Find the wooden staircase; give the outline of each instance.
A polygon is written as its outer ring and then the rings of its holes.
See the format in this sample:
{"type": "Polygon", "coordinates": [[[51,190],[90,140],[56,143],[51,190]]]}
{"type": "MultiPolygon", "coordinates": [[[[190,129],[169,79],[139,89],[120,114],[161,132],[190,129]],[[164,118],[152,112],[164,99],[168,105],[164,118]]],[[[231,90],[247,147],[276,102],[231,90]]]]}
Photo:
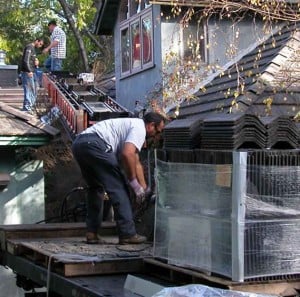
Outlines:
{"type": "MultiPolygon", "coordinates": [[[[12,88],[0,88],[0,102],[4,103],[11,107],[18,109],[22,109],[24,95],[22,86],[18,87],[12,88]]],[[[36,107],[39,112],[37,113],[43,113],[43,110],[45,113],[48,108],[49,110],[50,103],[47,91],[45,88],[39,88],[37,98],[36,107]]]]}
{"type": "Polygon", "coordinates": [[[23,88],[21,87],[17,87],[13,88],[0,88],[0,102],[6,103],[7,105],[20,109],[22,108],[23,100],[23,88]]]}

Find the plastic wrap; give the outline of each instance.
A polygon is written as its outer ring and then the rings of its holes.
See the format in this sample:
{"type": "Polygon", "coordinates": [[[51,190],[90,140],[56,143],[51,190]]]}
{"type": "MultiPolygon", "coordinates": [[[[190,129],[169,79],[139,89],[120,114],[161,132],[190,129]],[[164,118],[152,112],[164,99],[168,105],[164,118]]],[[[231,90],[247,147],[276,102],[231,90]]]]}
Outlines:
{"type": "Polygon", "coordinates": [[[231,165],[219,167],[215,165],[172,163],[158,161],[157,174],[159,197],[156,207],[156,215],[154,249],[154,255],[168,260],[170,264],[174,264],[186,267],[199,268],[203,270],[216,272],[224,275],[231,276],[231,211],[232,213],[231,197],[232,193],[229,181],[220,182],[218,178],[228,175],[230,181],[231,171],[231,165]],[[220,186],[216,186],[216,182],[219,182],[220,186]]]}
{"type": "Polygon", "coordinates": [[[240,172],[245,172],[245,179],[239,177],[234,171],[238,169],[231,164],[220,165],[214,164],[176,163],[157,160],[156,177],[158,188],[158,198],[156,206],[155,234],[154,243],[154,256],[160,258],[167,259],[168,263],[223,275],[238,281],[265,276],[300,274],[300,166],[277,166],[249,165],[239,168],[240,172]],[[237,193],[233,187],[238,185],[242,191],[237,193]],[[243,271],[235,272],[235,268],[243,271]],[[237,272],[240,277],[236,278],[237,272]]]}
{"type": "Polygon", "coordinates": [[[188,285],[186,286],[166,288],[151,297],[274,297],[275,295],[260,294],[244,292],[227,290],[215,288],[210,287],[202,285],[188,285]]]}

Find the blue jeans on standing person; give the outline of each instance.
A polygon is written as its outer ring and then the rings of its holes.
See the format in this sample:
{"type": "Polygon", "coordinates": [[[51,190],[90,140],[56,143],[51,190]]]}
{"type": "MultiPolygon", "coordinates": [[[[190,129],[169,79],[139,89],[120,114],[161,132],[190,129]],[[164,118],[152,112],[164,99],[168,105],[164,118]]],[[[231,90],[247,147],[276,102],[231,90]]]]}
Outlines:
{"type": "Polygon", "coordinates": [[[62,68],[62,63],[63,59],[55,58],[51,57],[51,71],[60,71],[62,68]]]}
{"type": "Polygon", "coordinates": [[[34,74],[36,85],[36,87],[42,87],[43,82],[42,84],[42,82],[43,78],[42,80],[43,76],[43,72],[40,68],[36,68],[34,74]]]}
{"type": "Polygon", "coordinates": [[[51,56],[50,54],[44,62],[44,67],[46,72],[51,71],[51,56]]]}
{"type": "Polygon", "coordinates": [[[36,89],[34,76],[30,77],[29,77],[27,72],[21,72],[21,77],[24,93],[23,107],[22,110],[25,111],[30,111],[34,108],[36,101],[36,89]]]}

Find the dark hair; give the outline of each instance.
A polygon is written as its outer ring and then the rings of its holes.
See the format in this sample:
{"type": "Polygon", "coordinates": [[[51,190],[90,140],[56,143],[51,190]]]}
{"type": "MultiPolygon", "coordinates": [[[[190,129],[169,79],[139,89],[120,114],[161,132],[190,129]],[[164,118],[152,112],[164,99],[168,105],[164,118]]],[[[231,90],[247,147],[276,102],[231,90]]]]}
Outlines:
{"type": "Polygon", "coordinates": [[[49,20],[48,26],[53,25],[55,25],[56,27],[57,23],[56,20],[51,20],[50,22],[49,20]]]}
{"type": "Polygon", "coordinates": [[[143,119],[145,123],[150,123],[154,122],[156,124],[154,125],[159,125],[162,121],[164,122],[166,121],[165,117],[160,114],[156,112],[149,112],[144,115],[143,119]]]}

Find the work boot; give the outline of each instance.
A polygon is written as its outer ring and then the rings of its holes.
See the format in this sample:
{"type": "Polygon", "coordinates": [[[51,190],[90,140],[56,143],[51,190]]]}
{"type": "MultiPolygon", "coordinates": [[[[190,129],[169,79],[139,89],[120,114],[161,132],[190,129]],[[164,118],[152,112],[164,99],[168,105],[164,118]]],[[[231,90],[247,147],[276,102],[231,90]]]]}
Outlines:
{"type": "Polygon", "coordinates": [[[101,239],[99,237],[97,233],[89,232],[87,232],[86,235],[86,243],[89,244],[96,244],[101,243],[101,239]]]}
{"type": "Polygon", "coordinates": [[[147,241],[147,238],[144,236],[138,235],[140,234],[136,234],[132,236],[127,238],[119,238],[119,243],[120,245],[131,244],[141,244],[147,241]]]}

